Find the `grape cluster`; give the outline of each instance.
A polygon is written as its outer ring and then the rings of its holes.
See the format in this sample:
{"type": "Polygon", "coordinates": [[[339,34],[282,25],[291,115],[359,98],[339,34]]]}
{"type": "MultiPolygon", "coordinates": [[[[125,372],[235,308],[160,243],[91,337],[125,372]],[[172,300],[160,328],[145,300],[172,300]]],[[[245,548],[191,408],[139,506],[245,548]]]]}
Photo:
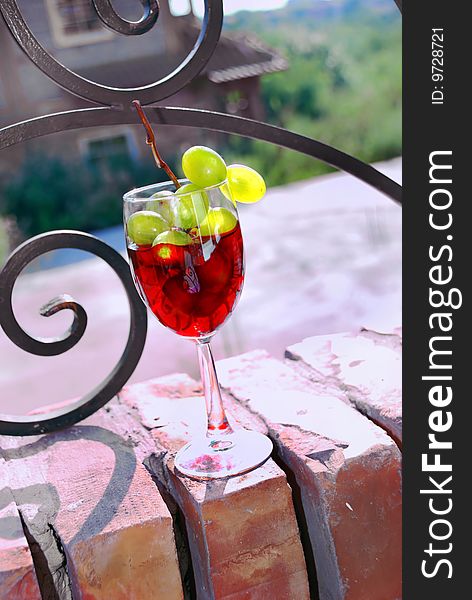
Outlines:
{"type": "Polygon", "coordinates": [[[165,253],[165,246],[185,246],[192,243],[192,237],[218,236],[233,230],[237,223],[236,217],[229,209],[222,207],[210,207],[207,193],[204,188],[219,188],[224,196],[234,202],[251,203],[257,202],[265,195],[266,187],[263,178],[254,170],[249,167],[238,164],[227,166],[221,156],[212,149],[202,146],[195,146],[188,149],[182,156],[182,167],[185,177],[191,182],[178,188],[175,192],[161,191],[154,194],[146,204],[146,210],[141,210],[132,214],[127,221],[127,232],[131,242],[139,246],[156,246],[159,254],[165,253]]]}

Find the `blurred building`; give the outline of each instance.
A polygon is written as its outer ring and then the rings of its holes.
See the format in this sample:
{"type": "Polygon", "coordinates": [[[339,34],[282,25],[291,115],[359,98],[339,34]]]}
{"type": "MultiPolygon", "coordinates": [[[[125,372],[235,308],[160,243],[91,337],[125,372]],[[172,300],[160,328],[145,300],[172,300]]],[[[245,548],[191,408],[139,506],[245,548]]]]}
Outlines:
{"type": "MultiPolygon", "coordinates": [[[[112,86],[133,87],[145,85],[170,73],[192,49],[200,31],[200,21],[195,17],[189,0],[187,14],[183,14],[181,1],[179,16],[173,14],[171,0],[160,0],[160,17],[154,29],[141,36],[121,36],[106,29],[96,15],[91,0],[17,0],[25,20],[44,47],[60,62],[88,79],[112,86]]],[[[187,106],[223,111],[254,118],[263,118],[263,108],[260,97],[260,77],[265,74],[286,69],[286,61],[272,49],[247,36],[223,34],[215,53],[202,73],[186,88],[161,104],[187,106]]],[[[34,66],[18,47],[0,17],[0,127],[31,117],[93,105],[61,89],[34,66]]],[[[55,154],[97,162],[110,155],[128,155],[133,161],[144,155],[148,160],[148,152],[142,143],[143,133],[138,127],[124,126],[69,132],[32,141],[11,151],[0,153],[0,172],[7,173],[21,161],[25,151],[33,149],[51,155],[55,154]]],[[[201,132],[179,128],[166,128],[165,141],[159,141],[164,151],[168,148],[175,154],[182,147],[198,141],[201,132]]],[[[138,3],[125,0],[114,0],[113,6],[124,18],[137,19],[140,15],[136,12],[138,3]]]]}

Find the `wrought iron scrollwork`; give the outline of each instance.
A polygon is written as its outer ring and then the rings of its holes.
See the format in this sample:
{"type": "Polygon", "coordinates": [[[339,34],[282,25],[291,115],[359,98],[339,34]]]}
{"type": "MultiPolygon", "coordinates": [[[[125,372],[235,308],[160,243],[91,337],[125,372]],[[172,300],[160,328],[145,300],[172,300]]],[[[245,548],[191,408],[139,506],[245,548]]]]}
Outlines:
{"type": "MultiPolygon", "coordinates": [[[[193,127],[238,135],[264,141],[308,155],[352,175],[383,193],[401,205],[401,186],[370,165],[329,145],[319,141],[273,125],[233,115],[199,109],[176,107],[152,106],[148,107],[148,115],[151,121],[162,126],[178,126],[193,127]]],[[[61,131],[80,129],[88,127],[136,123],[136,114],[130,110],[117,110],[105,107],[89,109],[79,109],[40,117],[5,128],[0,138],[0,150],[26,140],[61,131]]]]}
{"type": "MultiPolygon", "coordinates": [[[[174,71],[156,82],[137,88],[110,87],[91,81],[68,69],[47,52],[33,34],[23,18],[15,0],[0,0],[0,13],[16,41],[32,62],[56,83],[68,91],[99,106],[38,117],[0,129],[0,150],[30,139],[63,131],[90,127],[136,123],[136,114],[131,111],[131,102],[135,99],[150,107],[149,118],[160,125],[204,128],[262,140],[312,156],[352,175],[375,188],[401,204],[401,187],[371,166],[331,146],[314,139],[264,123],[231,115],[190,108],[155,106],[156,102],[173,95],[196,77],[204,68],[215,51],[221,32],[223,20],[223,0],[204,0],[205,10],[200,35],[191,52],[174,71]]],[[[147,328],[146,310],[135,289],[127,263],[117,252],[95,237],[79,232],[59,231],[38,236],[23,244],[12,254],[0,275],[0,324],[10,339],[25,351],[40,355],[58,355],[73,347],[81,338],[87,326],[87,315],[83,307],[67,294],[56,298],[41,309],[41,315],[50,316],[61,310],[72,310],[74,317],[71,327],[62,336],[52,339],[36,339],[25,332],[15,318],[11,301],[13,287],[19,274],[30,261],[47,251],[60,248],[75,248],[88,251],[104,259],[118,275],[127,293],[131,314],[130,329],[127,344],[117,365],[99,386],[77,402],[43,416],[0,417],[0,434],[27,435],[49,432],[74,424],[92,414],[112,398],[128,380],[140,359],[144,346],[147,328]]],[[[117,14],[113,7],[113,0],[92,0],[98,16],[108,28],[125,35],[138,35],[151,30],[157,22],[159,14],[158,0],[140,0],[144,10],[141,19],[135,22],[128,21],[117,14]]],[[[394,0],[401,13],[402,0],[394,0]]]]}
{"type": "Polygon", "coordinates": [[[140,0],[144,10],[143,16],[138,21],[134,22],[124,19],[114,10],[111,0],[92,0],[94,6],[98,16],[105,26],[114,31],[126,35],[139,35],[147,32],[153,27],[158,18],[159,12],[159,5],[157,0],[140,0]]]}
{"type": "Polygon", "coordinates": [[[11,435],[31,435],[53,431],[74,424],[95,412],[119,391],[128,380],[140,359],[146,338],[147,326],[147,316],[146,309],[136,292],[127,262],[119,253],[98,238],[85,233],[73,231],[57,231],[37,236],[24,243],[15,250],[9,258],[0,275],[0,325],[11,341],[27,352],[43,356],[51,356],[61,354],[75,346],[84,334],[87,324],[87,315],[83,307],[68,295],[63,295],[51,301],[39,310],[43,316],[49,317],[62,310],[71,310],[74,315],[72,325],[61,337],[49,339],[35,338],[24,331],[15,316],[12,304],[12,294],[16,280],[25,267],[34,259],[49,251],[64,248],[74,248],[89,252],[101,258],[112,268],[119,278],[126,292],[130,308],[130,327],[127,343],[118,363],[102,383],[94,390],[76,402],[42,417],[38,415],[22,417],[0,415],[0,434],[11,435]]]}
{"type": "MultiPolygon", "coordinates": [[[[68,91],[82,98],[103,106],[128,107],[136,97],[144,105],[159,101],[176,93],[199,74],[213,54],[219,39],[223,22],[223,7],[222,0],[205,0],[205,11],[200,34],[191,52],[174,71],[160,80],[138,88],[128,88],[112,87],[91,81],[70,70],[48,53],[33,34],[24,19],[15,0],[1,0],[0,11],[7,25],[18,44],[36,66],[51,79],[68,91]]],[[[100,8],[99,18],[104,16],[117,27],[129,28],[121,17],[112,18],[110,2],[103,0],[96,0],[100,8]],[[106,5],[110,6],[110,10],[106,10],[106,5]]]]}

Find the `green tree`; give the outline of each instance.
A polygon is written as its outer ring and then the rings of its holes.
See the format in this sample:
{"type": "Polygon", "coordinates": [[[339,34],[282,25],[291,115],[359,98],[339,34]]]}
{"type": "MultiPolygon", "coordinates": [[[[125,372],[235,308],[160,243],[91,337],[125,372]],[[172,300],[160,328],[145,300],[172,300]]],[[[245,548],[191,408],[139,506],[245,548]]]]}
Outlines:
{"type": "Polygon", "coordinates": [[[21,232],[27,237],[53,229],[76,229],[88,231],[118,224],[122,222],[122,195],[132,187],[145,185],[166,179],[165,174],[157,169],[150,163],[142,165],[120,158],[112,159],[100,167],[72,164],[57,158],[49,158],[34,154],[27,159],[17,177],[5,185],[0,197],[0,214],[14,216],[21,232]]]}

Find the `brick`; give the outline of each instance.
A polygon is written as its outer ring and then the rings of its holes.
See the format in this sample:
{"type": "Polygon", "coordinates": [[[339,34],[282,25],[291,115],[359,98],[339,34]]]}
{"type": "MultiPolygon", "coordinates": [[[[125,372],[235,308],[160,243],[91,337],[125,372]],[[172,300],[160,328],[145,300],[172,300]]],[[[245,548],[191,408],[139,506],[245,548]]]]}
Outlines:
{"type": "Polygon", "coordinates": [[[395,443],[384,431],[338,397],[331,395],[298,374],[288,365],[276,360],[263,351],[256,351],[221,361],[217,365],[221,383],[231,395],[226,399],[230,408],[237,404],[264,422],[276,446],[280,460],[293,475],[300,489],[302,507],[315,560],[320,600],[398,600],[401,596],[401,496],[400,453],[395,443]]]}
{"type": "Polygon", "coordinates": [[[30,550],[24,534],[20,517],[16,507],[14,498],[8,485],[6,467],[5,463],[0,458],[0,597],[4,600],[41,600],[41,596],[30,550]]]}
{"type": "Polygon", "coordinates": [[[58,595],[61,599],[78,598],[85,600],[127,600],[131,598],[161,598],[181,600],[183,595],[174,539],[172,518],[154,482],[142,464],[127,433],[136,431],[136,422],[113,400],[108,406],[77,426],[60,432],[33,438],[1,438],[1,451],[9,466],[12,491],[41,560],[38,575],[51,597],[58,595]]]}
{"type": "Polygon", "coordinates": [[[396,440],[401,444],[402,438],[402,394],[401,371],[401,337],[397,335],[387,335],[365,330],[356,334],[345,333],[327,336],[311,337],[289,347],[285,356],[294,361],[296,367],[313,381],[342,390],[346,397],[357,409],[383,428],[396,440]]]}
{"type": "MultiPolygon", "coordinates": [[[[204,431],[206,421],[204,403],[199,386],[186,375],[174,375],[131,386],[120,393],[120,399],[135,410],[139,419],[150,431],[157,444],[161,446],[163,452],[149,460],[149,467],[164,484],[178,503],[185,518],[193,565],[198,598],[205,600],[219,599],[244,600],[271,598],[278,600],[303,600],[309,598],[306,568],[289,486],[281,469],[270,459],[263,466],[242,476],[206,482],[198,481],[182,476],[174,469],[172,456],[191,436],[204,431]]],[[[234,414],[229,416],[231,424],[235,423],[234,414]]]]}

